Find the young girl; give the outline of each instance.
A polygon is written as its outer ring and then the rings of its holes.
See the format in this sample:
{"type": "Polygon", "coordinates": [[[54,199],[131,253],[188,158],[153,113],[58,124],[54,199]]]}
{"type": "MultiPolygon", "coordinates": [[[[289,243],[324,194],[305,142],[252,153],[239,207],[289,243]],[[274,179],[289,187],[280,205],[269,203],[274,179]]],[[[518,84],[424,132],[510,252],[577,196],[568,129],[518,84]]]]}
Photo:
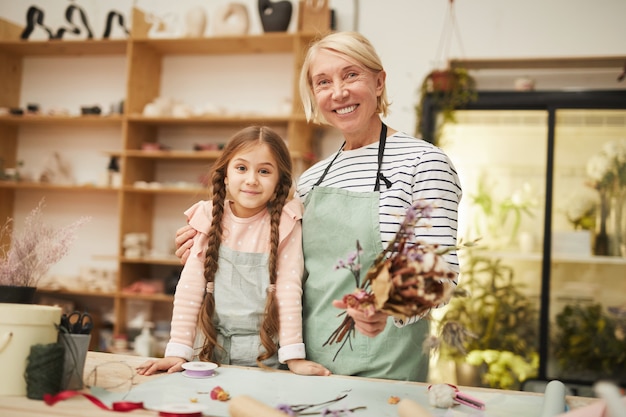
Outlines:
{"type": "Polygon", "coordinates": [[[137,369],[140,375],[150,375],[158,371],[176,372],[182,370],[182,364],[196,357],[203,361],[246,366],[278,367],[279,362],[284,363],[295,373],[310,375],[327,375],[331,373],[321,365],[306,360],[302,334],[301,302],[303,267],[301,222],[302,206],[298,199],[288,201],[293,181],[290,155],[282,138],[269,128],[254,126],[241,130],[231,138],[213,167],[212,180],[212,201],[200,201],[185,212],[189,225],[197,231],[189,258],[184,267],[175,293],[170,340],[163,358],[146,362],[137,369]],[[203,336],[195,338],[199,323],[203,336]]]}

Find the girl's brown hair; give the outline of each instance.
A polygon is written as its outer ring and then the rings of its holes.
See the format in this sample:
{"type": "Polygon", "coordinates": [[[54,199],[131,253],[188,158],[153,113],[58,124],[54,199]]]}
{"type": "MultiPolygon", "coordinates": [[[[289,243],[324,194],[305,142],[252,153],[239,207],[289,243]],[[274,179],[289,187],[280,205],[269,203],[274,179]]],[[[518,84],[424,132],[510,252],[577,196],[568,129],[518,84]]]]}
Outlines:
{"type": "MultiPolygon", "coordinates": [[[[251,126],[241,130],[231,137],[212,169],[211,182],[213,207],[211,228],[208,233],[208,245],[206,252],[204,275],[207,283],[213,283],[218,267],[219,250],[223,235],[222,224],[226,194],[225,180],[228,164],[235,155],[253,146],[264,144],[268,146],[278,165],[279,179],[273,197],[268,201],[267,206],[271,219],[271,229],[269,263],[269,277],[271,286],[268,292],[264,315],[261,324],[260,339],[264,349],[257,358],[258,366],[265,366],[262,362],[274,356],[278,350],[277,339],[279,329],[278,308],[274,291],[277,273],[279,237],[279,224],[283,207],[288,199],[292,185],[292,164],[289,152],[283,139],[272,129],[262,126],[251,126]]],[[[210,361],[215,360],[213,356],[216,348],[224,349],[217,344],[217,332],[213,319],[215,308],[214,294],[207,291],[202,304],[199,319],[205,339],[199,355],[200,360],[210,361]]]]}

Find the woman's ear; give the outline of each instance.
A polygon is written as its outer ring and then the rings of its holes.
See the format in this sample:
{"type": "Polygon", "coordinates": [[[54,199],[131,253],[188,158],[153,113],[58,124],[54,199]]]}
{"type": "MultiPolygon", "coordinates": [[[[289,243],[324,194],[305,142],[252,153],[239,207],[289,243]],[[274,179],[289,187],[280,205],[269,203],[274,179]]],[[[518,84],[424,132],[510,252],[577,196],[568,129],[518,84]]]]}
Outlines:
{"type": "Polygon", "coordinates": [[[386,75],[386,71],[382,70],[377,74],[376,79],[376,84],[377,82],[376,89],[377,93],[379,96],[381,95],[385,85],[386,75]]]}

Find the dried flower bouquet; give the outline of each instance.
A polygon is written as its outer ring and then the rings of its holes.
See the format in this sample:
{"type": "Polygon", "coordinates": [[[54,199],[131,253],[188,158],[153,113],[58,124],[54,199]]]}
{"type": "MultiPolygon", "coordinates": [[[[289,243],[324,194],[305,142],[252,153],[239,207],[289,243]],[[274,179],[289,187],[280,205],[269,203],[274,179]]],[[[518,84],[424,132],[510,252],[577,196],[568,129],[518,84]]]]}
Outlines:
{"type": "MultiPolygon", "coordinates": [[[[357,250],[344,261],[340,261],[336,267],[349,269],[353,273],[357,287],[354,292],[344,296],[343,300],[348,307],[363,311],[367,315],[372,315],[378,311],[387,313],[397,319],[404,320],[414,316],[425,316],[432,308],[446,303],[452,295],[454,288],[452,281],[457,275],[443,258],[444,254],[454,251],[457,247],[442,248],[438,245],[414,240],[414,226],[422,227],[421,220],[430,218],[433,207],[427,203],[419,201],[408,209],[404,219],[396,235],[384,250],[379,254],[361,282],[360,275],[361,270],[360,257],[362,250],[357,240],[357,250]]],[[[324,346],[336,343],[342,343],[334,358],[335,359],[346,343],[350,343],[351,337],[355,332],[355,323],[351,316],[346,314],[341,324],[329,337],[324,346]]]]}
{"type": "MultiPolygon", "coordinates": [[[[39,281],[49,270],[55,264],[67,254],[71,245],[74,241],[77,229],[90,219],[87,217],[83,217],[68,226],[57,228],[44,224],[42,210],[44,206],[43,198],[26,218],[24,224],[24,228],[18,233],[13,231],[10,248],[8,252],[3,246],[0,261],[0,285],[13,286],[36,287],[39,281]]],[[[0,230],[0,241],[4,240],[5,236],[11,235],[13,219],[8,218],[0,230]]]]}

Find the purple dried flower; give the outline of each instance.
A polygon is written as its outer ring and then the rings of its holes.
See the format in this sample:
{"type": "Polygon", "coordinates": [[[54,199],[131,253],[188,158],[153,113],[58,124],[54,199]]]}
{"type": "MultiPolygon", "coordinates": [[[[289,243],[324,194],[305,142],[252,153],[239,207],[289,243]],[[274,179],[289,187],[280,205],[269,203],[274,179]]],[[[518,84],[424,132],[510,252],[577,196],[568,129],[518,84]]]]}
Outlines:
{"type": "Polygon", "coordinates": [[[289,416],[296,416],[297,414],[293,411],[291,406],[287,404],[280,404],[276,406],[276,409],[288,415],[289,416]]]}

